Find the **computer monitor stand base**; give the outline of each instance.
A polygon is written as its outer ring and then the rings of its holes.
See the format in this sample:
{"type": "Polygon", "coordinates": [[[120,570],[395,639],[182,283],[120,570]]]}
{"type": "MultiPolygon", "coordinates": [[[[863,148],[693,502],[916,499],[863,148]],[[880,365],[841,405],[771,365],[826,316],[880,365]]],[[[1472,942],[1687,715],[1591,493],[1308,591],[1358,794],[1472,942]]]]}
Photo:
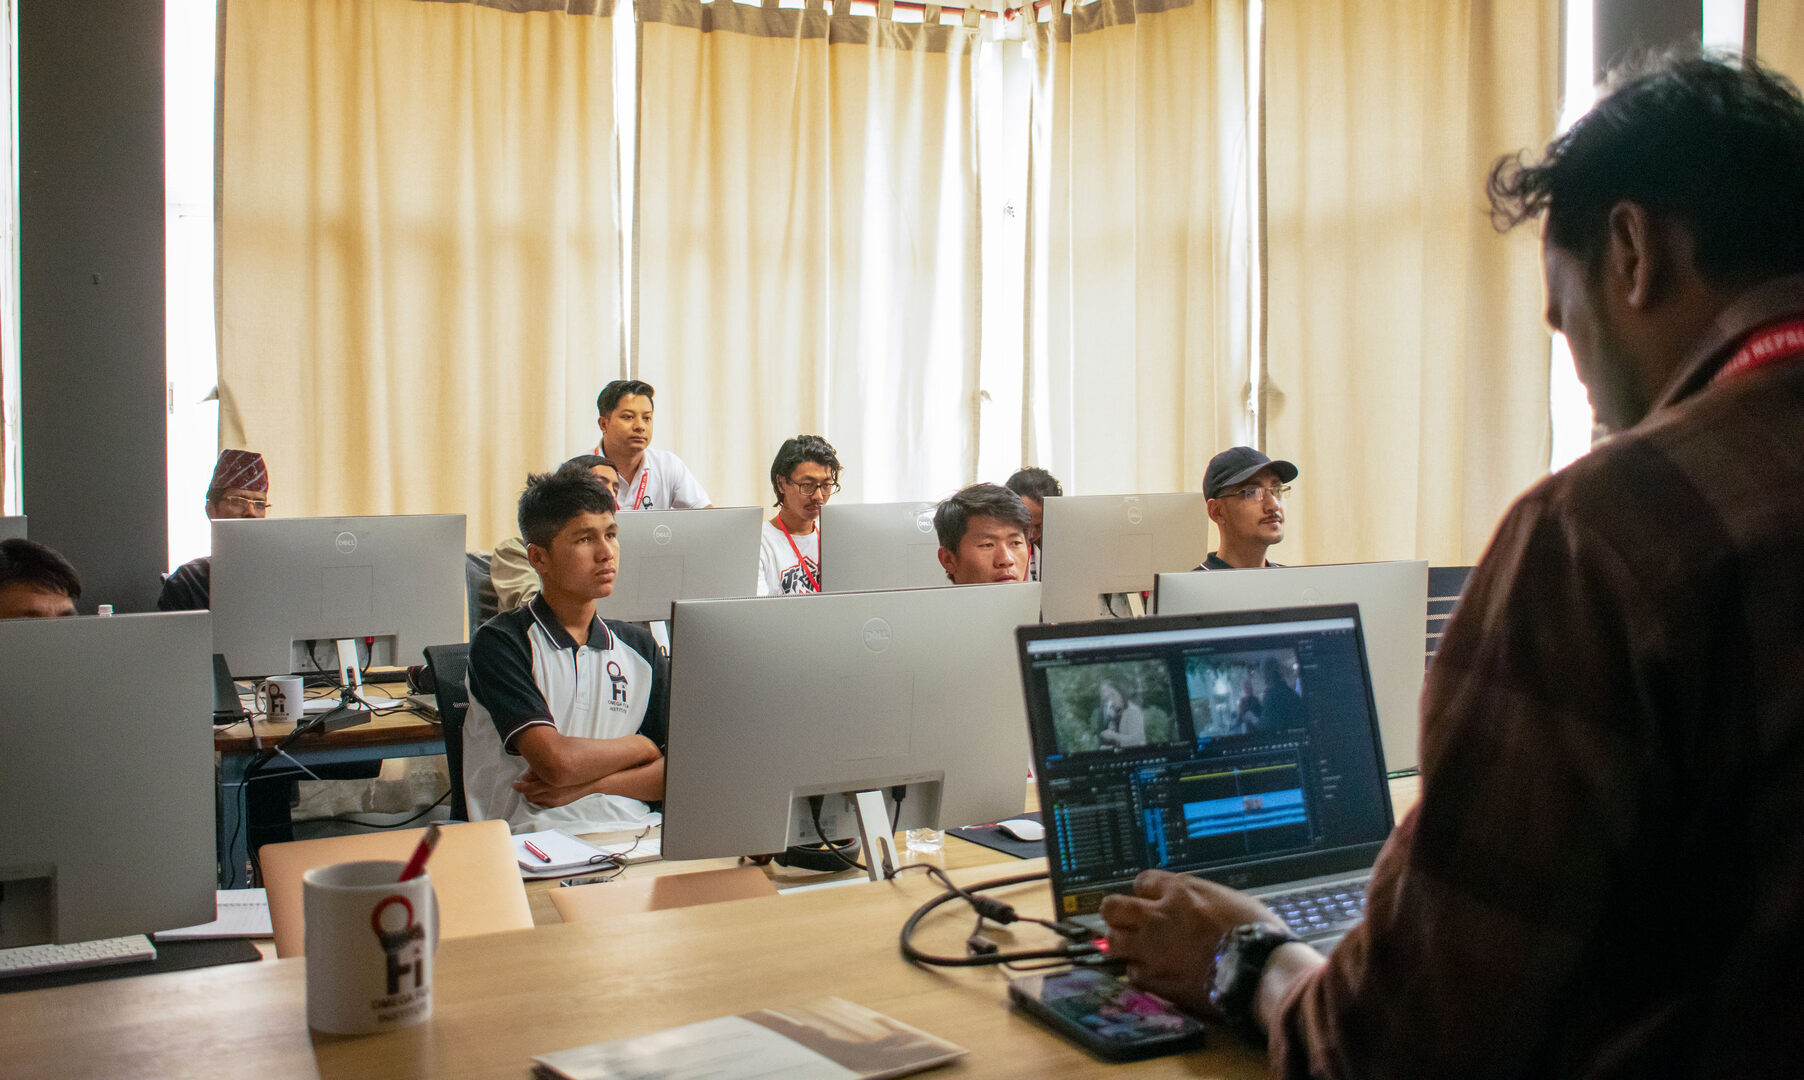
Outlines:
{"type": "Polygon", "coordinates": [[[854,807],[859,821],[859,836],[864,853],[867,872],[871,881],[881,881],[893,876],[901,863],[895,847],[889,812],[881,790],[859,791],[854,798],[854,807]]]}

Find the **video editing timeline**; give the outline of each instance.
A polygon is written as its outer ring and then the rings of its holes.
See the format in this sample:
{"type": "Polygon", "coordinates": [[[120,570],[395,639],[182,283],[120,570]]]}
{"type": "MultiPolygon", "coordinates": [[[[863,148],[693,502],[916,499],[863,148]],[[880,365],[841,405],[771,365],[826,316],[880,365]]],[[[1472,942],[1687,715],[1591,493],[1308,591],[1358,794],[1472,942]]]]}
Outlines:
{"type": "Polygon", "coordinates": [[[1123,634],[1051,642],[1030,653],[1030,693],[1047,696],[1034,716],[1066,730],[1036,730],[1036,744],[1060,750],[1042,754],[1044,788],[1064,901],[1086,911],[1150,866],[1186,873],[1383,840],[1389,826],[1366,676],[1361,665],[1356,623],[1350,619],[1123,634]],[[1145,705],[1161,700],[1155,685],[1169,681],[1174,722],[1166,738],[1148,745],[1082,751],[1065,737],[1092,700],[1078,697],[1086,668],[1099,672],[1095,683],[1133,684],[1121,695],[1145,705]]]}

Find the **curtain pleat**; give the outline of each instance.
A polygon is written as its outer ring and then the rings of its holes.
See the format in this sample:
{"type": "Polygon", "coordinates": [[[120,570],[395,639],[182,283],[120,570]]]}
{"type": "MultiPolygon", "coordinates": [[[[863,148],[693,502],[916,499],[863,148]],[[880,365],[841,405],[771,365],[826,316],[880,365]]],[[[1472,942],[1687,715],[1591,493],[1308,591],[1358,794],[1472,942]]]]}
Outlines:
{"type": "Polygon", "coordinates": [[[469,515],[468,545],[485,548],[514,532],[514,506],[527,471],[545,471],[594,441],[596,391],[622,371],[619,188],[613,97],[612,20],[593,2],[500,4],[407,0],[227,0],[219,229],[221,445],[259,449],[270,463],[272,501],[282,516],[451,512],[469,515]]]}
{"type": "Polygon", "coordinates": [[[784,438],[819,433],[834,443],[846,467],[843,500],[864,501],[939,497],[975,476],[975,434],[965,415],[976,403],[981,304],[973,75],[974,30],[828,12],[682,0],[646,0],[638,5],[640,64],[635,373],[658,388],[656,442],[680,454],[720,504],[767,502],[769,464],[784,438]]]}
{"type": "Polygon", "coordinates": [[[1483,181],[1497,154],[1544,145],[1558,113],[1561,27],[1558,0],[1360,0],[1268,0],[1265,9],[1267,251],[1266,452],[1295,461],[1302,471],[1288,509],[1287,538],[1273,556],[1286,564],[1422,557],[1437,563],[1470,563],[1480,553],[1508,502],[1546,469],[1550,447],[1549,356],[1535,230],[1496,236],[1487,217],[1483,181]]]}

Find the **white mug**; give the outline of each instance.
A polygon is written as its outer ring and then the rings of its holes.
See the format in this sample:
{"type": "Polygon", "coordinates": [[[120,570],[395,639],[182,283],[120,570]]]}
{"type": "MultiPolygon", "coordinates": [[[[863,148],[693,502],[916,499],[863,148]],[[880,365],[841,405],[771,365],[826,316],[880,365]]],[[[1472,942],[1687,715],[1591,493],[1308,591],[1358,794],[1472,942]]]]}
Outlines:
{"type": "Polygon", "coordinates": [[[270,722],[300,723],[304,717],[304,682],[302,676],[283,676],[266,679],[257,686],[254,697],[257,710],[264,713],[270,722]]]}
{"type": "Polygon", "coordinates": [[[433,1013],[433,959],[439,936],[436,898],[426,872],[406,882],[397,881],[405,865],[398,861],[359,861],[316,867],[303,875],[307,1017],[311,1029],[334,1034],[359,1034],[402,1028],[426,1021],[433,1013]]]}

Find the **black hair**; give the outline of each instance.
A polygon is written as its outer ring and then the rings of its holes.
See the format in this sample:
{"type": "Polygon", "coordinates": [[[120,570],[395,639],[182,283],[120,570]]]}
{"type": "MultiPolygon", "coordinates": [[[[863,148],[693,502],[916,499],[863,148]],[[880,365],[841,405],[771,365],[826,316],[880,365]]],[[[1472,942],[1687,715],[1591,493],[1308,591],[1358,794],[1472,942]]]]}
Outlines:
{"type": "Polygon", "coordinates": [[[39,591],[61,593],[73,601],[81,597],[81,585],[74,567],[59,553],[48,547],[23,538],[0,539],[0,587],[16,584],[23,584],[39,591]]]}
{"type": "Polygon", "coordinates": [[[530,475],[518,505],[518,523],[521,537],[529,544],[548,549],[555,536],[574,518],[585,513],[616,513],[617,505],[605,486],[584,468],[564,466],[553,473],[530,475]]]}
{"type": "Polygon", "coordinates": [[[940,545],[956,551],[968,529],[972,518],[987,517],[1018,526],[1025,535],[1031,524],[1031,517],[1020,496],[1004,487],[990,483],[979,483],[967,487],[940,503],[935,513],[934,522],[940,545]]]}
{"type": "Polygon", "coordinates": [[[612,461],[604,456],[593,454],[580,454],[566,461],[560,466],[560,470],[573,468],[586,471],[604,465],[612,469],[618,474],[620,470],[612,461]]]}
{"type": "Polygon", "coordinates": [[[1023,467],[1009,477],[1004,486],[1024,499],[1029,498],[1043,502],[1047,497],[1063,496],[1062,484],[1047,470],[1039,467],[1023,467]]]}
{"type": "Polygon", "coordinates": [[[1610,210],[1626,200],[1682,222],[1694,237],[1696,268],[1705,279],[1719,285],[1748,284],[1804,271],[1804,105],[1794,84],[1751,59],[1724,57],[1687,48],[1648,55],[1613,73],[1607,93],[1585,116],[1547,146],[1539,162],[1529,163],[1521,153],[1503,156],[1492,165],[1487,186],[1493,224],[1500,232],[1545,214],[1547,240],[1579,257],[1594,274],[1607,242],[1610,210]]]}
{"type": "Polygon", "coordinates": [[[597,398],[598,416],[608,416],[618,407],[621,400],[627,396],[643,396],[649,399],[655,398],[655,389],[649,384],[639,380],[614,380],[604,386],[597,398]]]}
{"type": "Polygon", "coordinates": [[[787,480],[798,465],[808,462],[819,464],[829,469],[833,482],[837,482],[842,470],[842,466],[832,445],[818,435],[799,435],[784,442],[773,460],[770,471],[770,478],[777,507],[781,505],[782,499],[779,481],[787,480]]]}

